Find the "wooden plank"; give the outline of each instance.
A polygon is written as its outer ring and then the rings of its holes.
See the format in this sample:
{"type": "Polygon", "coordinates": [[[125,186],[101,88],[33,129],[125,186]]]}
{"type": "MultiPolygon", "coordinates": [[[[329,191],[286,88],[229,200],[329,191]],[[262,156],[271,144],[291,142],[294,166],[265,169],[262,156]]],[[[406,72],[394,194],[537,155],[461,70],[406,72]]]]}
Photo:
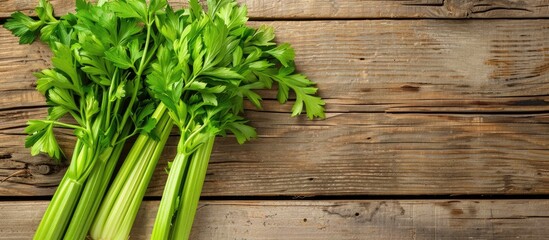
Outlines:
{"type": "MultiPolygon", "coordinates": [[[[549,47],[545,37],[549,32],[549,20],[483,21],[456,21],[424,20],[419,21],[316,21],[267,23],[275,26],[280,40],[294,43],[298,57],[297,63],[301,71],[319,83],[321,94],[327,100],[328,120],[312,122],[288,117],[289,106],[280,106],[272,100],[273,91],[264,92],[266,102],[264,111],[252,111],[248,115],[260,133],[260,139],[240,147],[231,139],[218,139],[204,190],[207,196],[275,195],[451,194],[549,194],[549,162],[549,123],[549,47]]],[[[0,176],[17,175],[0,185],[0,196],[50,195],[63,173],[63,166],[54,165],[45,157],[31,157],[23,145],[22,129],[27,119],[43,117],[46,111],[42,97],[33,89],[34,79],[31,72],[47,66],[48,51],[41,45],[21,46],[4,30],[0,30],[0,145],[0,176]]],[[[157,176],[153,181],[148,195],[160,196],[165,175],[160,164],[157,176]]],[[[60,141],[66,150],[74,140],[62,133],[60,141]]],[[[168,144],[164,159],[172,159],[175,145],[168,144]]]]}
{"type": "MultiPolygon", "coordinates": [[[[543,200],[399,200],[353,201],[349,200],[327,201],[306,201],[204,201],[200,203],[190,239],[196,240],[203,239],[332,239],[371,239],[543,239],[549,235],[549,201],[543,200]]],[[[47,201],[25,201],[11,202],[0,202],[2,232],[0,239],[30,239],[47,205],[47,201]]],[[[157,209],[158,201],[145,201],[139,212],[130,239],[149,239],[157,209]]]]}
{"type": "MultiPolygon", "coordinates": [[[[249,8],[249,16],[254,19],[329,19],[333,18],[338,19],[409,18],[537,18],[549,16],[549,0],[510,1],[506,0],[479,0],[475,1],[463,0],[353,0],[310,0],[306,1],[284,0],[275,1],[253,0],[241,0],[238,2],[246,4],[249,8]]],[[[37,4],[37,0],[3,0],[0,9],[0,17],[8,17],[13,11],[22,11],[28,14],[34,14],[34,9],[37,4]]],[[[58,14],[63,14],[70,11],[74,11],[74,0],[51,0],[58,14]]],[[[186,4],[185,0],[171,0],[172,7],[178,8],[186,4]]]]}
{"type": "MultiPolygon", "coordinates": [[[[549,164],[547,160],[549,145],[549,114],[537,116],[485,115],[437,115],[346,113],[329,114],[327,120],[310,122],[299,119],[290,119],[287,113],[251,112],[249,116],[260,134],[258,139],[239,147],[233,138],[217,138],[203,192],[207,196],[240,196],[244,195],[263,196],[355,195],[482,194],[549,194],[549,164]]],[[[1,175],[5,176],[19,170],[29,171],[0,185],[0,195],[48,195],[53,193],[55,183],[61,179],[63,169],[48,162],[45,157],[31,158],[23,146],[23,136],[1,134],[0,141],[6,147],[0,148],[4,157],[1,175]]],[[[167,160],[173,159],[176,149],[177,137],[169,140],[147,195],[160,196],[167,176],[164,171],[167,160]]],[[[61,144],[68,150],[74,141],[66,135],[61,134],[61,144]]]]}
{"type": "MultiPolygon", "coordinates": [[[[549,20],[531,20],[443,21],[439,20],[397,21],[307,21],[265,22],[276,28],[278,41],[292,43],[296,50],[298,69],[317,82],[323,96],[328,102],[328,110],[334,112],[520,112],[537,112],[549,110],[549,45],[546,37],[549,33],[549,20]]],[[[48,66],[49,52],[45,46],[37,43],[30,46],[17,44],[17,39],[4,29],[0,29],[0,108],[43,106],[42,97],[34,89],[34,78],[31,73],[48,66]]],[[[274,98],[274,91],[264,93],[265,98],[274,98]]]]}

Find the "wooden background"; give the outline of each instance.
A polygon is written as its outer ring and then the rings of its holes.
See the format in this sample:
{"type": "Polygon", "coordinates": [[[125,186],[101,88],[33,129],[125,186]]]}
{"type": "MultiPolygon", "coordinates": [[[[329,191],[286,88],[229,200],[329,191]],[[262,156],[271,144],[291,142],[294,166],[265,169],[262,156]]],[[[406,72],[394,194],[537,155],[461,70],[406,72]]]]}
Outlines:
{"type": "MultiPolygon", "coordinates": [[[[240,147],[232,137],[217,139],[191,239],[543,239],[549,236],[549,139],[549,0],[301,0],[246,0],[252,25],[268,24],[275,27],[278,42],[290,42],[296,49],[298,70],[317,82],[321,95],[327,102],[327,119],[323,121],[307,121],[304,117],[289,118],[289,105],[278,105],[273,91],[264,91],[265,109],[259,112],[248,105],[248,116],[259,133],[260,138],[240,147]]],[[[0,31],[0,179],[12,176],[0,184],[0,239],[27,239],[31,237],[65,169],[65,165],[56,165],[44,156],[32,157],[23,146],[25,136],[22,131],[28,119],[45,117],[47,109],[43,97],[36,91],[32,73],[49,65],[50,51],[42,44],[18,45],[15,37],[2,27],[0,31]]],[[[151,184],[131,239],[146,239],[151,229],[165,178],[163,160],[151,184]]],[[[37,0],[0,0],[1,23],[16,9],[32,15],[37,0]]],[[[52,0],[58,15],[72,10],[74,5],[72,0],[52,0]]],[[[69,133],[60,132],[60,143],[70,150],[72,139],[69,133]]],[[[175,152],[173,140],[166,148],[163,159],[171,159],[175,152]]],[[[184,1],[172,1],[174,6],[182,6],[184,1]]]]}

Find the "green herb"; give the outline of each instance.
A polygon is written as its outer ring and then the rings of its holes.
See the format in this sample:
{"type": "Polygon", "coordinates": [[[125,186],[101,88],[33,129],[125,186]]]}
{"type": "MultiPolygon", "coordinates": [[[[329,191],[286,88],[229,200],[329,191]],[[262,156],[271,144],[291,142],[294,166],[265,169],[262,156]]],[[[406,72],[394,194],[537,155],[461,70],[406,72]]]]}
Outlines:
{"type": "Polygon", "coordinates": [[[52,5],[47,0],[41,0],[36,10],[38,21],[18,12],[14,13],[4,26],[20,38],[20,43],[32,43],[37,36],[50,46],[53,54],[51,67],[35,74],[37,78],[37,90],[44,94],[49,106],[48,117],[43,120],[30,120],[25,131],[29,136],[24,144],[30,148],[33,155],[43,152],[60,161],[63,155],[55,138],[53,128],[57,127],[73,129],[77,139],[70,164],[35,234],[35,239],[84,239],[91,224],[90,216],[94,216],[111,177],[125,141],[131,135],[154,128],[154,122],[146,120],[154,107],[151,103],[137,98],[144,96],[143,85],[143,72],[154,54],[154,50],[149,51],[149,37],[141,22],[120,17],[104,5],[94,5],[81,0],[76,1],[77,10],[75,14],[68,14],[58,19],[54,18],[52,5]],[[69,115],[74,119],[68,123],[65,115],[69,115]]]}
{"type": "MultiPolygon", "coordinates": [[[[255,29],[246,26],[246,7],[240,7],[233,1],[208,1],[208,11],[204,11],[197,1],[190,1],[190,8],[174,12],[169,7],[157,13],[155,24],[159,33],[155,41],[158,45],[157,57],[151,66],[151,71],[147,76],[147,83],[154,97],[162,103],[181,136],[177,148],[177,154],[169,166],[169,173],[152,234],[152,239],[187,239],[189,235],[216,135],[233,133],[240,144],[256,136],[255,131],[241,115],[245,98],[260,108],[261,98],[255,90],[271,88],[274,82],[278,83],[278,99],[282,104],[288,100],[290,89],[296,94],[296,101],[292,109],[292,115],[297,115],[306,109],[309,118],[324,117],[323,101],[314,95],[317,90],[312,82],[302,75],[294,73],[294,50],[287,44],[275,45],[273,28],[265,26],[255,29]]],[[[156,160],[143,154],[134,158],[128,157],[114,185],[123,187],[111,189],[92,229],[91,236],[96,239],[126,238],[131,230],[131,224],[136,215],[142,195],[123,190],[137,186],[143,193],[149,183],[142,178],[148,179],[155,167],[149,168],[147,173],[142,174],[143,165],[156,165],[156,160]],[[133,168],[125,168],[127,163],[132,163],[133,168]]],[[[134,145],[131,151],[144,152],[139,145],[134,145]]]]}
{"type": "Polygon", "coordinates": [[[77,140],[70,165],[35,235],[35,239],[84,239],[88,232],[93,239],[124,239],[128,237],[141,202],[173,126],[178,128],[180,135],[175,158],[168,165],[168,178],[153,230],[153,239],[187,239],[189,235],[216,136],[232,134],[240,144],[257,136],[256,132],[242,116],[246,99],[260,109],[262,99],[256,90],[272,88],[273,84],[278,84],[277,100],[281,103],[288,102],[291,92],[296,95],[291,116],[296,116],[306,111],[309,119],[324,118],[324,101],[317,96],[315,84],[303,75],[295,73],[294,51],[289,44],[276,45],[273,27],[262,26],[256,29],[247,26],[247,7],[239,5],[233,0],[207,0],[207,9],[203,9],[197,0],[189,0],[189,8],[174,11],[165,0],[101,0],[96,3],[76,0],[76,13],[54,18],[52,5],[46,0],[41,0],[37,9],[38,21],[19,13],[14,13],[4,26],[20,37],[20,43],[32,43],[38,35],[53,51],[53,67],[37,73],[37,90],[44,94],[50,107],[48,117],[43,120],[30,120],[26,132],[30,135],[26,143],[34,155],[43,152],[58,160],[63,156],[54,136],[53,127],[72,128],[77,140]],[[106,190],[125,141],[135,134],[139,135],[106,194],[106,190]],[[64,121],[66,114],[75,119],[71,123],[64,121]]]}

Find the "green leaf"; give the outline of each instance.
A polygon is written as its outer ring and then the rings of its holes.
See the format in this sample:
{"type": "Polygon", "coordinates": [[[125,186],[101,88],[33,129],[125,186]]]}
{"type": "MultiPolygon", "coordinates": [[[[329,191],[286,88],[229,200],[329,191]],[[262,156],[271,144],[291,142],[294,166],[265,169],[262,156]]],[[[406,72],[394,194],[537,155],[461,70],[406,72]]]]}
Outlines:
{"type": "Polygon", "coordinates": [[[284,103],[288,100],[289,94],[289,87],[285,84],[281,82],[279,82],[278,86],[277,99],[279,102],[280,103],[284,103]]]}
{"type": "Polygon", "coordinates": [[[138,39],[134,39],[130,42],[129,46],[128,51],[129,49],[130,61],[133,66],[137,61],[137,60],[141,58],[143,54],[143,52],[144,51],[140,50],[140,44],[138,39]]]}
{"type": "Polygon", "coordinates": [[[20,38],[19,41],[20,44],[29,44],[33,42],[36,38],[40,28],[44,25],[42,21],[36,21],[22,13],[18,11],[19,12],[14,12],[4,25],[5,28],[12,32],[16,36],[20,38]]]}
{"type": "Polygon", "coordinates": [[[303,101],[299,96],[296,101],[292,107],[292,116],[296,116],[300,114],[303,110],[303,101]]]}
{"type": "Polygon", "coordinates": [[[157,124],[157,123],[156,119],[152,118],[148,118],[144,125],[139,127],[143,132],[147,133],[151,133],[155,128],[157,124]]]}
{"type": "Polygon", "coordinates": [[[123,19],[125,20],[120,20],[119,28],[117,36],[118,38],[118,45],[124,45],[128,44],[129,41],[136,41],[136,43],[139,39],[139,36],[142,34],[143,30],[143,25],[141,24],[137,21],[133,19],[123,19]]]}
{"type": "Polygon", "coordinates": [[[246,96],[254,106],[259,109],[262,109],[261,103],[262,99],[261,98],[258,94],[254,92],[249,89],[242,89],[241,91],[244,96],[246,96]]]}
{"type": "MultiPolygon", "coordinates": [[[[315,83],[309,80],[305,75],[299,74],[294,74],[286,76],[286,78],[292,81],[293,85],[302,86],[302,87],[311,86],[315,85],[315,83]]],[[[315,89],[315,92],[308,94],[313,94],[317,91],[315,89]]]]}
{"type": "MultiPolygon", "coordinates": [[[[80,10],[87,10],[91,7],[91,3],[86,0],[76,0],[75,6],[77,11],[80,10]]],[[[108,0],[100,0],[97,2],[97,6],[101,6],[108,0]]]]}
{"type": "Polygon", "coordinates": [[[155,104],[152,102],[150,102],[143,107],[139,109],[137,114],[136,121],[136,125],[141,125],[142,122],[147,118],[152,115],[155,110],[155,104]]]}
{"type": "Polygon", "coordinates": [[[141,1],[137,0],[126,0],[124,1],[112,1],[107,3],[110,10],[116,13],[117,16],[121,18],[134,18],[139,19],[144,22],[147,20],[147,8],[145,3],[141,1]]]}
{"type": "Polygon", "coordinates": [[[221,19],[222,19],[224,23],[226,26],[230,26],[230,25],[232,21],[233,7],[235,5],[229,4],[223,7],[217,12],[217,16],[221,19]]]}
{"type": "Polygon", "coordinates": [[[223,92],[227,87],[224,85],[217,85],[212,87],[206,88],[200,92],[205,92],[217,94],[223,93],[223,92]]]}
{"type": "Polygon", "coordinates": [[[52,83],[53,79],[41,73],[34,73],[34,76],[37,77],[37,80],[36,84],[37,84],[36,88],[42,95],[46,95],[47,90],[48,90],[53,87],[52,83]]]}
{"type": "Polygon", "coordinates": [[[256,71],[252,72],[257,76],[259,82],[263,83],[263,84],[267,89],[271,89],[273,80],[271,76],[273,75],[273,72],[270,72],[271,69],[266,69],[262,71],[256,71]]]}
{"type": "Polygon", "coordinates": [[[80,80],[78,76],[73,56],[71,50],[68,46],[58,43],[55,44],[54,56],[52,59],[52,63],[54,67],[60,70],[68,75],[75,86],[79,86],[80,80]]]}
{"type": "Polygon", "coordinates": [[[53,87],[71,90],[80,95],[81,90],[72,84],[72,82],[62,74],[52,69],[45,69],[41,72],[35,73],[34,76],[37,77],[37,85],[36,89],[41,93],[45,95],[46,91],[53,87]]]}
{"type": "Polygon", "coordinates": [[[165,0],[151,0],[149,4],[149,14],[154,14],[158,11],[159,11],[165,7],[166,7],[167,3],[167,1],[165,0]]]}
{"type": "Polygon", "coordinates": [[[195,76],[199,75],[203,68],[203,60],[204,52],[202,52],[202,53],[196,56],[193,56],[194,59],[193,64],[193,70],[192,74],[195,76]]]}
{"type": "Polygon", "coordinates": [[[31,153],[33,156],[37,155],[42,152],[47,154],[51,157],[56,160],[60,160],[62,155],[61,149],[60,149],[54,136],[53,129],[53,125],[49,123],[45,123],[41,121],[35,120],[30,120],[25,130],[26,133],[30,134],[26,139],[25,143],[25,147],[31,148],[31,153]]]}
{"type": "Polygon", "coordinates": [[[228,32],[225,25],[215,22],[205,27],[205,31],[203,35],[203,41],[206,51],[205,64],[204,62],[205,68],[209,68],[211,66],[215,64],[223,59],[224,55],[222,51],[224,45],[224,41],[227,37],[228,32]],[[222,57],[217,58],[218,54],[222,57]]]}
{"type": "Polygon", "coordinates": [[[165,169],[166,174],[169,174],[169,170],[170,170],[173,164],[173,161],[168,161],[167,163],[167,167],[165,169]]]}
{"type": "Polygon", "coordinates": [[[38,7],[35,10],[37,14],[40,19],[45,20],[55,21],[56,19],[54,18],[53,7],[49,1],[45,0],[40,0],[39,3],[38,7]]]}
{"type": "Polygon", "coordinates": [[[259,60],[261,61],[256,61],[249,64],[248,67],[253,70],[258,71],[263,71],[270,67],[274,66],[274,64],[269,62],[266,60],[259,60]]]}
{"type": "Polygon", "coordinates": [[[227,125],[227,129],[232,132],[235,136],[239,144],[242,144],[247,141],[258,136],[254,128],[241,122],[233,122],[228,124],[227,125]]]}
{"type": "Polygon", "coordinates": [[[227,28],[231,30],[240,26],[244,25],[247,21],[248,19],[246,15],[247,15],[247,9],[245,5],[239,6],[241,7],[236,7],[236,4],[232,2],[231,4],[227,4],[220,9],[217,13],[217,16],[222,19],[227,28]]]}
{"type": "Polygon", "coordinates": [[[106,59],[111,62],[117,67],[122,68],[120,69],[125,69],[134,68],[133,63],[129,56],[128,57],[127,52],[124,47],[119,45],[120,46],[110,48],[109,50],[105,52],[105,59],[106,59]]]}
{"type": "Polygon", "coordinates": [[[183,73],[182,79],[188,79],[191,73],[190,70],[188,62],[189,62],[190,54],[188,50],[188,43],[186,39],[179,39],[174,42],[174,49],[177,55],[177,59],[180,64],[178,65],[180,66],[183,73]]]}
{"type": "MultiPolygon", "coordinates": [[[[95,61],[99,61],[98,57],[103,57],[106,50],[106,45],[108,45],[111,43],[104,43],[94,35],[90,33],[78,32],[79,41],[80,49],[79,53],[81,58],[88,60],[92,59],[95,61]]],[[[83,61],[80,58],[79,61],[83,61]]],[[[75,44],[74,46],[79,46],[75,44]]]]}
{"type": "Polygon", "coordinates": [[[126,96],[125,83],[126,82],[123,82],[117,86],[116,90],[112,96],[111,97],[110,101],[113,102],[117,100],[119,100],[125,97],[126,96]]]}
{"type": "Polygon", "coordinates": [[[188,112],[187,105],[187,104],[181,100],[180,99],[176,107],[176,112],[173,113],[177,115],[178,124],[177,122],[177,124],[181,129],[187,119],[188,112]]]}
{"type": "Polygon", "coordinates": [[[243,56],[243,51],[241,47],[239,46],[237,46],[233,52],[232,54],[233,60],[232,64],[234,68],[235,67],[241,64],[243,56]]]}
{"type": "Polygon", "coordinates": [[[256,31],[252,38],[250,42],[252,45],[259,46],[268,46],[275,45],[273,41],[275,37],[274,30],[271,26],[261,25],[256,31]]]}
{"type": "Polygon", "coordinates": [[[307,113],[308,118],[312,119],[316,117],[325,118],[324,109],[325,102],[319,97],[313,95],[317,93],[317,88],[313,87],[314,83],[301,74],[285,75],[289,73],[290,68],[283,70],[277,75],[274,78],[279,84],[277,99],[282,103],[288,100],[289,89],[292,89],[296,94],[296,101],[292,108],[292,116],[296,116],[300,114],[304,111],[304,106],[307,113]]]}
{"type": "Polygon", "coordinates": [[[203,82],[201,82],[196,80],[189,84],[189,86],[185,89],[197,91],[201,91],[207,88],[207,83],[203,82]]]}
{"type": "Polygon", "coordinates": [[[98,113],[100,109],[98,100],[96,99],[93,93],[94,92],[91,92],[87,94],[85,100],[85,109],[86,117],[89,118],[98,113]]]}
{"type": "Polygon", "coordinates": [[[79,109],[76,104],[73,98],[73,97],[68,90],[59,88],[53,88],[48,91],[48,99],[52,102],[56,104],[64,107],[70,110],[79,111],[79,109]]]}
{"type": "Polygon", "coordinates": [[[215,78],[224,79],[243,79],[243,76],[236,72],[228,68],[222,67],[211,70],[202,72],[201,75],[215,77],[215,78]]]}
{"type": "Polygon", "coordinates": [[[308,118],[310,119],[314,119],[316,117],[321,118],[325,118],[324,107],[325,103],[320,97],[309,95],[305,95],[304,99],[303,100],[305,104],[308,118]]]}
{"type": "MultiPolygon", "coordinates": [[[[90,61],[82,59],[82,64],[86,64],[87,65],[83,65],[80,69],[84,72],[94,77],[104,77],[109,76],[109,72],[106,68],[103,62],[97,63],[99,62],[91,61],[90,59],[90,61]]],[[[111,85],[110,84],[110,80],[107,80],[106,85],[107,86],[111,85]]]]}
{"type": "Polygon", "coordinates": [[[201,93],[201,94],[204,104],[208,105],[217,106],[218,104],[218,103],[217,99],[215,95],[210,93],[201,93]]]}
{"type": "Polygon", "coordinates": [[[284,44],[277,46],[277,47],[267,51],[265,52],[271,55],[280,61],[280,62],[284,67],[288,67],[290,62],[294,61],[295,55],[294,51],[288,43],[284,43],[284,44]]]}
{"type": "Polygon", "coordinates": [[[55,107],[50,107],[48,110],[48,119],[51,120],[57,120],[62,117],[69,112],[68,111],[66,108],[59,106],[53,106],[55,107]]]}
{"type": "MultiPolygon", "coordinates": [[[[45,122],[41,120],[30,120],[27,122],[27,126],[24,130],[24,132],[31,135],[41,131],[47,127],[49,127],[50,124],[45,122]]],[[[31,146],[27,146],[25,147],[29,147],[31,146]]]]}
{"type": "Polygon", "coordinates": [[[251,63],[255,61],[260,60],[262,53],[261,49],[257,47],[248,47],[244,49],[244,53],[250,54],[246,57],[246,58],[244,63],[247,64],[251,63]]]}
{"type": "Polygon", "coordinates": [[[190,10],[191,15],[192,19],[198,19],[201,17],[202,13],[202,8],[198,1],[199,0],[189,0],[190,10]]]}
{"type": "Polygon", "coordinates": [[[55,22],[53,23],[49,23],[44,25],[40,30],[40,40],[43,42],[51,44],[59,43],[64,44],[69,44],[66,42],[70,41],[70,37],[68,40],[66,29],[62,27],[63,25],[59,22],[55,22]]]}

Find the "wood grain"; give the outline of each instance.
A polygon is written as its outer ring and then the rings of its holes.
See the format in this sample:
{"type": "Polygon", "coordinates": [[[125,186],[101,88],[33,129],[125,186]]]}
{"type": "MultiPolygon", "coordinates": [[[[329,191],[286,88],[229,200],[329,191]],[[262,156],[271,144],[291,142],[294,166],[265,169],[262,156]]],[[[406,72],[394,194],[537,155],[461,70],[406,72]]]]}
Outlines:
{"type": "MultiPolygon", "coordinates": [[[[190,239],[196,240],[205,239],[314,239],[428,239],[544,239],[549,233],[546,227],[549,223],[549,200],[411,200],[361,201],[339,200],[337,201],[204,201],[200,203],[190,239]]],[[[0,202],[2,232],[0,239],[30,239],[47,205],[47,201],[27,201],[11,202],[0,202]]],[[[157,208],[158,201],[145,201],[140,210],[130,239],[149,239],[157,208]]]]}
{"type": "MultiPolygon", "coordinates": [[[[318,83],[322,96],[328,100],[328,111],[337,112],[516,112],[529,113],[549,110],[549,43],[546,38],[549,34],[549,20],[514,20],[456,21],[428,20],[410,21],[366,20],[362,21],[297,21],[252,23],[252,25],[266,24],[276,27],[278,42],[291,42],[296,50],[296,62],[299,70],[318,83]]],[[[37,43],[30,46],[17,44],[17,39],[4,29],[0,29],[0,108],[43,106],[43,99],[34,88],[34,78],[31,73],[48,66],[49,52],[45,46],[37,43]]],[[[264,93],[265,98],[274,98],[274,91],[264,93]]]]}
{"type": "MultiPolygon", "coordinates": [[[[203,192],[207,196],[239,196],[243,195],[266,196],[356,195],[479,194],[545,194],[549,192],[549,165],[547,161],[549,133],[548,129],[549,115],[534,116],[486,115],[437,115],[346,113],[328,114],[328,120],[311,122],[300,119],[290,119],[286,113],[252,112],[248,115],[260,134],[258,139],[240,147],[232,137],[217,138],[203,192]]],[[[1,173],[5,176],[16,170],[30,169],[31,175],[12,178],[0,185],[0,195],[41,195],[53,193],[55,182],[60,180],[63,170],[40,158],[31,158],[26,150],[22,148],[23,137],[2,134],[0,142],[11,142],[3,150],[5,158],[1,173]],[[49,169],[45,173],[35,171],[31,168],[49,169]]],[[[149,190],[149,195],[160,196],[166,177],[164,171],[166,160],[173,159],[175,152],[177,139],[174,135],[167,145],[160,164],[149,190]]],[[[62,133],[60,143],[69,150],[73,140],[62,133]]]]}
{"type": "MultiPolygon", "coordinates": [[[[224,199],[242,198],[297,199],[276,201],[246,200],[201,201],[191,239],[502,239],[545,239],[549,234],[549,200],[533,200],[528,197],[549,196],[549,27],[549,0],[303,0],[238,0],[248,6],[251,25],[268,24],[276,27],[278,42],[291,42],[296,49],[299,70],[318,83],[321,95],[327,102],[327,119],[323,121],[306,121],[303,117],[289,118],[290,105],[279,105],[275,100],[275,91],[262,91],[266,106],[260,112],[248,104],[247,116],[259,132],[259,138],[240,147],[231,136],[216,140],[202,195],[224,199]],[[405,197],[411,195],[471,195],[488,198],[492,195],[512,195],[523,200],[347,200],[373,195],[405,197]],[[333,200],[299,200],[311,196],[331,196],[320,198],[333,200]]],[[[66,163],[55,164],[46,156],[31,156],[23,146],[25,136],[21,133],[27,120],[45,117],[47,107],[35,88],[33,72],[49,66],[50,51],[39,42],[29,46],[17,45],[17,39],[0,26],[0,182],[0,235],[0,239],[30,239],[49,202],[30,200],[38,196],[51,196],[65,171],[66,163]],[[12,196],[24,197],[12,202],[12,196]]],[[[165,181],[166,162],[174,157],[177,139],[175,130],[166,147],[147,194],[148,198],[141,207],[131,239],[149,239],[158,203],[165,181]]],[[[37,0],[0,0],[0,23],[16,10],[33,15],[37,0]]],[[[74,0],[51,0],[58,15],[74,10],[74,0]]],[[[70,155],[74,139],[69,131],[57,131],[62,148],[70,155]]],[[[187,0],[169,0],[176,7],[182,7],[187,0]]]]}
{"type": "MultiPolygon", "coordinates": [[[[289,41],[296,47],[298,69],[318,83],[322,97],[327,99],[328,120],[307,122],[304,118],[288,117],[289,106],[279,106],[273,99],[274,91],[263,92],[266,101],[264,111],[249,111],[248,116],[260,134],[260,139],[239,147],[232,138],[217,140],[204,190],[206,196],[279,196],[323,195],[478,194],[549,194],[549,129],[549,47],[545,36],[549,35],[549,20],[528,20],[444,21],[440,20],[398,21],[303,21],[267,23],[276,27],[279,41],[289,41]]],[[[29,118],[41,118],[47,113],[42,97],[33,89],[34,79],[32,72],[47,66],[49,54],[43,45],[19,46],[6,30],[0,30],[0,153],[1,159],[0,176],[16,175],[0,185],[0,196],[19,196],[51,195],[63,172],[63,166],[54,165],[44,157],[31,157],[23,146],[22,129],[29,118]]],[[[161,164],[148,194],[158,197],[161,193],[165,175],[161,164]]],[[[67,150],[73,141],[68,134],[60,134],[60,141],[67,150]]],[[[175,145],[168,144],[162,163],[174,156],[175,145]]]]}
{"type": "MultiPolygon", "coordinates": [[[[239,2],[247,5],[249,9],[249,16],[253,19],[357,19],[390,18],[537,18],[549,16],[549,0],[512,1],[508,0],[478,0],[474,1],[466,0],[353,0],[282,0],[276,1],[254,0],[240,0],[239,2]]],[[[37,0],[0,0],[0,17],[8,17],[13,11],[21,11],[28,14],[34,14],[34,9],[37,4],[37,0]]],[[[74,0],[51,0],[57,14],[63,14],[74,10],[74,0]]],[[[186,0],[171,0],[172,7],[178,8],[186,4],[186,0]]]]}

